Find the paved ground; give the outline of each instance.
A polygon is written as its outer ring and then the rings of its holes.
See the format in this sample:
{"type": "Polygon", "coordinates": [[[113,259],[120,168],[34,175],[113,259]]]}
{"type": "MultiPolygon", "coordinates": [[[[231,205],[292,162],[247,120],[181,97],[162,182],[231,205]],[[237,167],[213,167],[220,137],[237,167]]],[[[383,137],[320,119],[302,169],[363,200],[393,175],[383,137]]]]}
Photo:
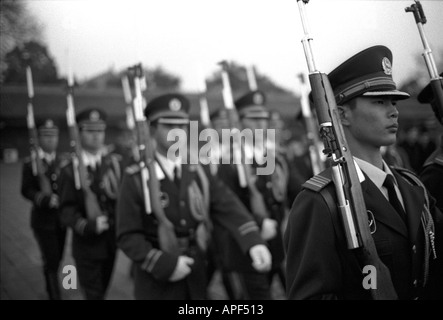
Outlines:
{"type": "MultiPolygon", "coordinates": [[[[41,265],[41,259],[38,248],[30,227],[30,203],[23,198],[20,193],[21,163],[8,164],[0,163],[0,293],[0,300],[47,300],[41,265]]],[[[108,300],[132,300],[132,282],[129,276],[129,269],[130,263],[127,257],[119,250],[115,269],[107,297],[108,300]]],[[[226,300],[226,295],[223,288],[220,284],[220,278],[217,272],[208,290],[212,300],[226,300]]],[[[60,280],[64,275],[62,271],[64,265],[74,265],[71,255],[71,235],[69,232],[64,258],[60,272],[60,280]]],[[[78,300],[82,299],[80,290],[62,290],[63,299],[70,300],[78,300]]],[[[277,281],[273,287],[274,297],[279,300],[284,299],[282,290],[277,281]]]]}

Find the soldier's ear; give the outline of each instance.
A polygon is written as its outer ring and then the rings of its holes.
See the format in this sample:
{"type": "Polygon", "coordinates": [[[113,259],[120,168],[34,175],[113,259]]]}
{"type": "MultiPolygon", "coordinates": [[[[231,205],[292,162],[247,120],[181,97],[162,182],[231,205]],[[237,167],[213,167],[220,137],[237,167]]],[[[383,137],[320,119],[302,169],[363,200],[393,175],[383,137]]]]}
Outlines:
{"type": "Polygon", "coordinates": [[[349,118],[350,116],[350,109],[349,105],[345,104],[337,106],[338,113],[340,117],[341,122],[343,126],[349,126],[350,122],[349,118]]]}

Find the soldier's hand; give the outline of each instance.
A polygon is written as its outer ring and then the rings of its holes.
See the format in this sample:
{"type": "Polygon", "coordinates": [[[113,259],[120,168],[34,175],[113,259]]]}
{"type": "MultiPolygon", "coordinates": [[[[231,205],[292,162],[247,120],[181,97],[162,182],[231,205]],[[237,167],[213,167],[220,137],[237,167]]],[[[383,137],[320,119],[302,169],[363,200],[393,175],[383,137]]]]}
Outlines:
{"type": "Polygon", "coordinates": [[[59,206],[59,199],[58,195],[54,194],[51,194],[49,202],[49,207],[52,208],[58,208],[59,206]]]}
{"type": "Polygon", "coordinates": [[[109,226],[108,217],[103,215],[96,218],[96,233],[99,234],[100,234],[105,231],[109,229],[109,226]]]}
{"type": "Polygon", "coordinates": [[[249,252],[250,256],[252,260],[252,266],[259,272],[266,272],[270,270],[271,269],[272,261],[272,256],[268,248],[264,245],[260,244],[261,245],[256,245],[251,248],[249,252]]]}
{"type": "Polygon", "coordinates": [[[263,239],[267,241],[272,239],[277,235],[277,231],[278,225],[277,221],[272,219],[266,218],[265,218],[262,223],[261,230],[261,235],[263,239]]]}
{"type": "Polygon", "coordinates": [[[178,281],[184,278],[190,274],[192,269],[191,268],[191,267],[194,263],[194,259],[187,256],[179,256],[178,259],[177,264],[174,270],[169,279],[169,281],[173,282],[178,281]]]}

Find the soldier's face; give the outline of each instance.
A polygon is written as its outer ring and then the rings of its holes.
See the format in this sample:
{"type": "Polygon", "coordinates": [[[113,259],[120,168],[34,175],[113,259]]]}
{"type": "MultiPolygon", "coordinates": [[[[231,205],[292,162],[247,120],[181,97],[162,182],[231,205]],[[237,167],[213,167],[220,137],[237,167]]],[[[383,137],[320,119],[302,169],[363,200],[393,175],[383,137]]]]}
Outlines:
{"type": "Polygon", "coordinates": [[[100,130],[82,129],[80,132],[80,137],[82,148],[86,149],[85,150],[93,153],[98,151],[104,146],[105,134],[105,130],[100,130]]]}
{"type": "Polygon", "coordinates": [[[358,142],[361,146],[371,148],[378,148],[396,143],[396,137],[398,129],[398,111],[396,107],[396,101],[391,97],[356,97],[354,107],[347,105],[344,107],[342,115],[342,124],[352,134],[350,138],[358,142]]]}
{"type": "Polygon", "coordinates": [[[170,124],[158,123],[153,129],[152,133],[152,137],[155,139],[157,148],[158,151],[163,154],[167,154],[168,149],[173,145],[178,146],[177,143],[180,145],[187,144],[188,125],[184,124],[170,124]],[[180,139],[168,141],[168,134],[174,129],[179,129],[184,134],[187,136],[180,139]]]}
{"type": "Polygon", "coordinates": [[[56,135],[44,135],[39,137],[40,146],[43,150],[44,151],[48,153],[51,153],[56,151],[58,144],[58,136],[56,135]]]}
{"type": "Polygon", "coordinates": [[[253,118],[243,118],[242,121],[243,127],[251,129],[251,130],[260,129],[266,130],[268,127],[269,122],[267,119],[253,118]]]}

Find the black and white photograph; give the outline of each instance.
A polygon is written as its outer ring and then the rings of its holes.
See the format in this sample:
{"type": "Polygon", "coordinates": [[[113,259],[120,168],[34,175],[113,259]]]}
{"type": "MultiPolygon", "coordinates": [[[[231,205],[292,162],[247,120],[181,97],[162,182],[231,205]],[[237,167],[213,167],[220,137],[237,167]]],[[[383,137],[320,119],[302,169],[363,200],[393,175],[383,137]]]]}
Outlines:
{"type": "Polygon", "coordinates": [[[174,317],[189,316],[211,317],[272,316],[280,306],[269,301],[312,300],[443,300],[443,0],[430,0],[0,0],[0,300],[135,300],[176,301],[169,305],[152,303],[152,307],[174,317]]]}

